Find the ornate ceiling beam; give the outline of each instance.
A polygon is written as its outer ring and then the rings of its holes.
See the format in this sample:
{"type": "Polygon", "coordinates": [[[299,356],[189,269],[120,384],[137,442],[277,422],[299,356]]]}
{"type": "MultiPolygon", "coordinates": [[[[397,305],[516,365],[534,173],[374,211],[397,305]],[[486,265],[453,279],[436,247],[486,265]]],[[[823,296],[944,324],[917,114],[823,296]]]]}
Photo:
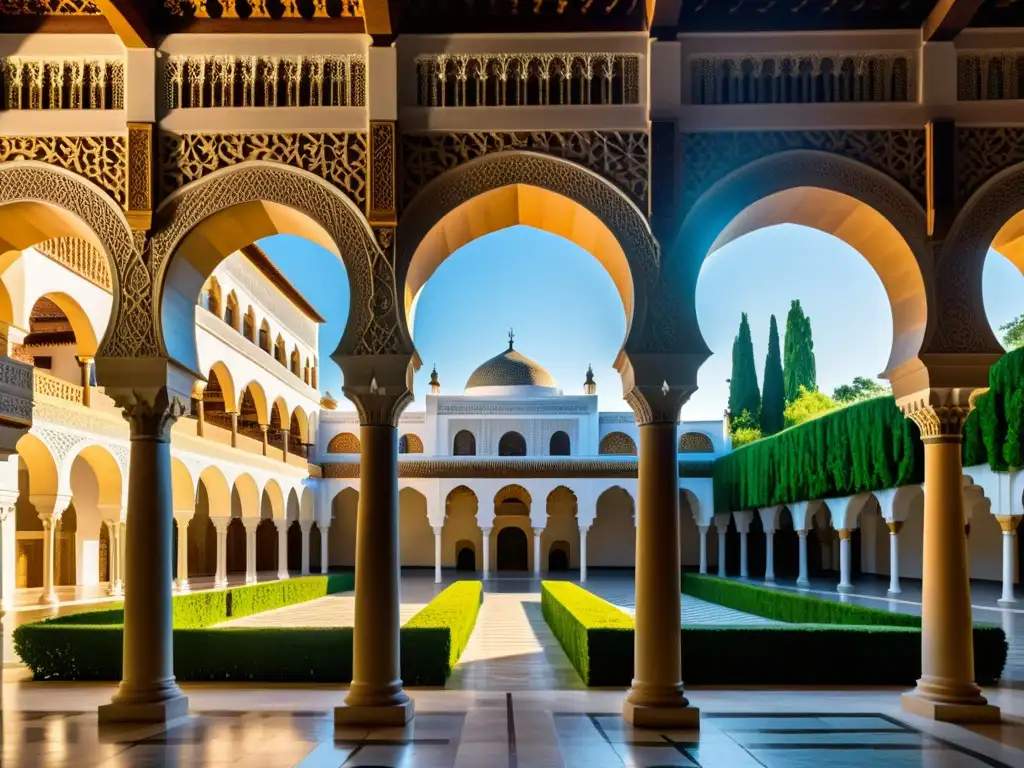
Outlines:
{"type": "Polygon", "coordinates": [[[953,40],[969,23],[985,0],[938,0],[922,26],[922,39],[926,42],[945,42],[953,40]]]}
{"type": "Polygon", "coordinates": [[[374,40],[375,44],[389,44],[398,33],[398,27],[405,4],[404,0],[363,0],[363,11],[366,31],[374,40]]]}
{"type": "Polygon", "coordinates": [[[154,39],[150,22],[150,12],[144,3],[134,3],[129,0],[93,0],[124,45],[128,48],[151,48],[155,47],[154,39]]]}

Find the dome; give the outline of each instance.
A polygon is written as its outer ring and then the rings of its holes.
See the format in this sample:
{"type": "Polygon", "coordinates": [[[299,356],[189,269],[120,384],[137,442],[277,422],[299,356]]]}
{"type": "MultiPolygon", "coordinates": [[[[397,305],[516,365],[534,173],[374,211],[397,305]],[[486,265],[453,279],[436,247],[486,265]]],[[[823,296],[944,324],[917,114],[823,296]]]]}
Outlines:
{"type": "Polygon", "coordinates": [[[509,348],[502,353],[486,361],[475,369],[468,380],[465,388],[468,394],[503,395],[535,394],[533,395],[558,394],[557,383],[551,374],[542,366],[514,350],[512,337],[510,333],[509,348]]]}

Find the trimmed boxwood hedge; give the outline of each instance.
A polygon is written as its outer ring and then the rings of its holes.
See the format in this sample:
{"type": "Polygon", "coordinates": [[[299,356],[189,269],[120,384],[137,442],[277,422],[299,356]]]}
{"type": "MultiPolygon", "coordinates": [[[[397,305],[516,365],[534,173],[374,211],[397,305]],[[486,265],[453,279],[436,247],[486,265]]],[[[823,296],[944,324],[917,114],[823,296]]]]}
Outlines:
{"type": "MultiPolygon", "coordinates": [[[[210,628],[174,626],[174,671],[178,681],[239,681],[348,683],[352,677],[352,628],[210,628]]],[[[38,680],[120,680],[122,668],[123,632],[120,609],[72,615],[21,626],[15,630],[15,648],[38,680]],[[83,623],[91,616],[94,623],[83,623]]],[[[460,582],[444,591],[401,630],[402,680],[411,685],[443,685],[475,624],[482,592],[481,582],[460,582]]],[[[352,574],[331,574],[333,592],[351,589],[352,574]]],[[[267,592],[281,599],[288,595],[308,594],[311,588],[267,592]]],[[[252,605],[279,605],[269,596],[243,603],[245,611],[252,605]]]]}
{"type": "MultiPolygon", "coordinates": [[[[688,626],[682,628],[683,676],[686,683],[727,685],[748,684],[785,685],[794,684],[869,684],[912,685],[921,674],[921,639],[919,626],[869,625],[802,623],[764,626],[688,626]]],[[[629,686],[633,675],[634,620],[619,609],[574,584],[563,582],[542,582],[542,614],[585,683],[590,686],[629,686]]],[[[976,678],[979,684],[991,684],[998,680],[1006,659],[1007,649],[1004,632],[998,627],[977,625],[974,630],[976,678]]],[[[821,615],[827,615],[828,609],[819,609],[821,615]]]]}

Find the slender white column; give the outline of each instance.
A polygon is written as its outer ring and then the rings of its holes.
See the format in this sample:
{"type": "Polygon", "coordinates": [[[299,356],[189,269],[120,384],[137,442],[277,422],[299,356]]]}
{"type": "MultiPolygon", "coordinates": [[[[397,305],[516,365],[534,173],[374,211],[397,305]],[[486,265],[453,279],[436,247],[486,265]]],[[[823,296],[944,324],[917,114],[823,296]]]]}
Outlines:
{"type": "Polygon", "coordinates": [[[441,584],[441,568],[442,546],[442,534],[443,528],[439,526],[433,526],[435,540],[434,542],[435,578],[435,584],[441,584]]]}
{"type": "Polygon", "coordinates": [[[321,551],[321,574],[327,574],[329,565],[328,562],[328,556],[329,552],[328,547],[328,536],[330,525],[329,523],[320,526],[321,535],[320,539],[321,551]]]}
{"type": "Polygon", "coordinates": [[[799,572],[797,580],[797,586],[804,587],[809,587],[808,568],[807,537],[808,530],[797,530],[799,542],[799,572]]]}
{"type": "Polygon", "coordinates": [[[902,522],[890,522],[888,525],[890,533],[890,583],[887,594],[891,597],[901,594],[900,581],[899,550],[899,534],[902,526],[902,522]]]}
{"type": "Polygon", "coordinates": [[[121,569],[120,546],[120,524],[119,519],[120,509],[116,508],[111,511],[119,517],[113,519],[104,517],[103,522],[108,532],[108,538],[109,582],[107,592],[110,596],[119,597],[123,595],[123,585],[121,569]]]}
{"type": "Polygon", "coordinates": [[[1016,603],[1014,592],[1014,581],[1015,549],[1016,529],[1021,517],[1006,517],[1000,516],[998,520],[1002,530],[1002,596],[997,602],[1001,605],[1011,605],[1016,603]]]}
{"type": "Polygon", "coordinates": [[[56,564],[56,532],[61,517],[71,500],[69,496],[60,495],[34,496],[30,498],[36,509],[43,528],[43,591],[38,603],[45,605],[57,605],[59,601],[55,588],[56,576],[55,572],[56,564]]]}
{"type": "Polygon", "coordinates": [[[579,554],[580,572],[580,583],[585,582],[587,578],[587,534],[590,526],[579,526],[580,542],[579,554]]]}
{"type": "Polygon", "coordinates": [[[850,576],[851,572],[851,531],[848,529],[841,529],[838,531],[840,544],[840,582],[837,587],[837,592],[842,593],[849,593],[853,591],[853,587],[850,576]]]}
{"type": "Polygon", "coordinates": [[[177,524],[177,579],[175,585],[175,592],[185,593],[190,590],[188,578],[187,535],[189,521],[193,514],[193,510],[177,512],[174,517],[177,524]]]}
{"type": "Polygon", "coordinates": [[[541,538],[544,528],[534,528],[534,566],[533,571],[536,576],[539,576],[541,572],[541,538]]]}
{"type": "MultiPolygon", "coordinates": [[[[5,569],[5,565],[11,558],[4,558],[4,547],[8,546],[12,538],[8,532],[6,536],[4,530],[7,519],[14,519],[17,497],[17,490],[6,493],[0,490],[0,633],[2,633],[2,619],[6,611],[11,607],[7,594],[9,590],[8,583],[11,577],[5,569]]],[[[0,649],[0,669],[2,666],[2,649],[0,649]]]]}
{"type": "Polygon", "coordinates": [[[215,580],[214,584],[215,588],[227,588],[227,539],[228,529],[232,518],[224,516],[225,517],[212,517],[211,520],[215,527],[217,540],[216,541],[216,561],[215,580]]]}
{"type": "Polygon", "coordinates": [[[301,541],[301,575],[310,575],[310,534],[313,523],[310,521],[300,521],[301,541]]]}
{"type": "Polygon", "coordinates": [[[284,580],[289,578],[287,535],[289,521],[284,519],[274,521],[277,527],[278,543],[278,562],[277,579],[284,580]]]}
{"type": "Polygon", "coordinates": [[[243,524],[245,528],[246,538],[246,567],[245,584],[253,584],[257,582],[256,558],[256,535],[260,519],[256,518],[243,519],[243,524]]]}
{"type": "Polygon", "coordinates": [[[482,563],[482,570],[483,578],[487,579],[490,569],[489,565],[490,559],[490,535],[492,530],[489,526],[485,528],[482,528],[482,546],[483,550],[482,563]]]}
{"type": "Polygon", "coordinates": [[[749,578],[748,565],[748,544],[747,531],[745,530],[740,532],[740,578],[745,579],[749,578]]]}
{"type": "Polygon", "coordinates": [[[722,578],[726,577],[726,532],[719,529],[717,539],[718,539],[717,554],[717,573],[718,577],[722,578]]]}
{"type": "Polygon", "coordinates": [[[699,572],[701,574],[707,574],[707,534],[709,526],[704,525],[702,526],[698,526],[700,537],[700,549],[699,572]]]}
{"type": "Polygon", "coordinates": [[[774,562],[774,531],[765,531],[766,551],[766,560],[765,583],[770,585],[775,583],[774,562]]]}

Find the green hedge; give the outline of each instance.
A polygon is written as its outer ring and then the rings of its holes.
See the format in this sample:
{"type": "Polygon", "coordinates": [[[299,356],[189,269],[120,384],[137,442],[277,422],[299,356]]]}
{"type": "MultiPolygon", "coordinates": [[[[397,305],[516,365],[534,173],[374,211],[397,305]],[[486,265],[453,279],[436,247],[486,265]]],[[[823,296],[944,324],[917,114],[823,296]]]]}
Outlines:
{"type": "MultiPolygon", "coordinates": [[[[800,624],[761,626],[704,626],[682,627],[683,677],[688,684],[749,684],[782,685],[795,684],[869,684],[912,685],[920,675],[921,638],[918,626],[800,624]]],[[[542,614],[585,683],[591,686],[629,686],[633,675],[634,619],[614,606],[569,582],[542,582],[542,614]]],[[[974,630],[976,680],[982,685],[997,682],[1006,660],[1007,649],[1004,632],[998,627],[977,625],[974,630]]],[[[828,609],[818,609],[819,616],[827,614],[828,609]]]]}
{"type": "Polygon", "coordinates": [[[756,586],[714,576],[686,573],[683,578],[682,590],[685,594],[743,612],[787,623],[806,624],[874,626],[899,626],[920,627],[921,621],[919,616],[903,614],[774,589],[756,586]]]}
{"type": "Polygon", "coordinates": [[[461,581],[449,586],[402,627],[403,680],[410,685],[443,685],[464,650],[475,625],[482,600],[482,581],[461,581]],[[435,660],[444,658],[443,678],[437,674],[442,668],[435,660]],[[421,656],[426,663],[418,662],[421,656]]]}
{"type": "Polygon", "coordinates": [[[737,449],[713,462],[712,472],[716,512],[727,512],[806,500],[841,496],[921,482],[923,478],[923,448],[917,427],[900,412],[891,395],[851,404],[737,449]]]}
{"type": "MultiPolygon", "coordinates": [[[[174,632],[174,668],[177,681],[237,681],[346,683],[352,680],[352,628],[205,628],[176,626],[174,632]]],[[[123,640],[120,611],[101,611],[24,625],[15,629],[15,648],[37,680],[92,680],[113,681],[121,679],[123,640]],[[81,619],[92,616],[101,620],[87,625],[81,619]],[[110,622],[111,614],[118,614],[118,623],[110,622]]],[[[402,678],[409,685],[443,685],[468,640],[478,614],[482,591],[482,582],[460,582],[443,591],[401,630],[402,678]]],[[[339,592],[351,587],[351,574],[331,574],[328,586],[339,592]]],[[[286,597],[290,590],[269,590],[265,594],[286,597]]],[[[292,596],[311,593],[306,587],[291,590],[292,596]]],[[[269,597],[263,597],[258,604],[280,606],[269,597]]],[[[258,603],[254,600],[244,604],[245,610],[258,603]]]]}

